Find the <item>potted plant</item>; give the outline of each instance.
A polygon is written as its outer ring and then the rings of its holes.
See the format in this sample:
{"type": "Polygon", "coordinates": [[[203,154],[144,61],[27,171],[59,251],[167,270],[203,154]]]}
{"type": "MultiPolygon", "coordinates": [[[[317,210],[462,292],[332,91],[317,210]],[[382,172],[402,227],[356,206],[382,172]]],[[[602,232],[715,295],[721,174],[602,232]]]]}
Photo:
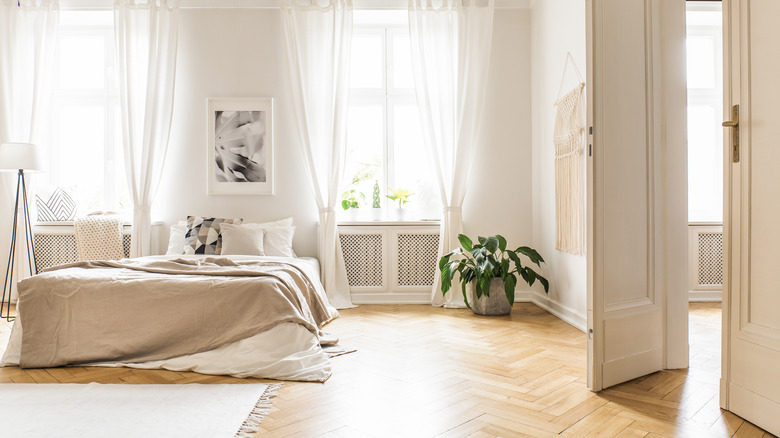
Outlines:
{"type": "Polygon", "coordinates": [[[544,260],[537,251],[525,245],[514,250],[507,250],[507,240],[501,235],[477,238],[479,243],[475,244],[465,235],[459,233],[458,238],[461,246],[440,259],[439,268],[441,273],[442,293],[446,294],[451,288],[456,272],[458,275],[465,303],[475,313],[483,315],[508,315],[514,300],[515,287],[518,281],[518,275],[531,287],[537,279],[543,286],[546,294],[549,292],[549,281],[528,266],[524,266],[519,256],[522,254],[539,267],[544,260]]]}
{"type": "Polygon", "coordinates": [[[356,209],[360,207],[360,204],[365,202],[365,196],[364,194],[353,189],[345,191],[342,195],[342,201],[341,203],[343,210],[356,209]]]}
{"type": "Polygon", "coordinates": [[[380,192],[380,188],[377,180],[376,179],[373,187],[372,198],[372,210],[371,220],[381,220],[382,216],[381,205],[380,192]]]}
{"type": "Polygon", "coordinates": [[[409,202],[409,198],[415,194],[410,191],[402,188],[394,189],[388,186],[388,190],[392,193],[385,196],[392,201],[397,201],[397,209],[395,209],[394,216],[399,220],[403,220],[407,219],[407,215],[403,209],[403,205],[409,202]]]}
{"type": "Polygon", "coordinates": [[[374,178],[377,168],[376,164],[369,162],[355,163],[357,167],[352,177],[350,182],[341,196],[341,204],[342,208],[345,212],[343,218],[353,221],[360,220],[365,220],[373,215],[367,213],[366,209],[360,208],[368,205],[366,196],[364,192],[366,188],[364,182],[374,178]]]}

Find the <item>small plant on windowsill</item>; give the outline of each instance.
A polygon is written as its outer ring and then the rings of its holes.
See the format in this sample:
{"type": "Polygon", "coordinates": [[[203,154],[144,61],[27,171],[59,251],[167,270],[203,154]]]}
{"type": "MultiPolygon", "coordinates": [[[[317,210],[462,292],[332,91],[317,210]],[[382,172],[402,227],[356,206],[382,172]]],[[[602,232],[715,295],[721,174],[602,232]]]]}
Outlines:
{"type": "Polygon", "coordinates": [[[403,205],[409,202],[409,198],[415,194],[406,189],[399,188],[395,189],[388,187],[388,190],[392,193],[385,196],[390,200],[398,202],[398,209],[403,208],[403,205]]]}
{"type": "Polygon", "coordinates": [[[373,187],[372,200],[372,208],[377,209],[381,208],[380,195],[380,190],[379,185],[377,180],[375,180],[375,183],[373,187]]]}
{"type": "Polygon", "coordinates": [[[476,245],[466,236],[459,233],[458,238],[461,246],[440,259],[439,268],[441,273],[442,293],[446,294],[451,288],[457,272],[465,303],[475,313],[483,315],[506,315],[510,313],[514,299],[515,287],[518,281],[518,275],[531,287],[537,279],[543,286],[546,294],[549,292],[549,281],[528,266],[524,266],[519,256],[522,254],[539,267],[544,261],[541,255],[535,250],[525,245],[514,250],[507,250],[507,240],[500,235],[479,238],[476,245]],[[471,285],[471,290],[467,290],[467,285],[471,285]],[[468,303],[470,294],[472,303],[468,303]]]}
{"type": "Polygon", "coordinates": [[[402,207],[410,201],[410,197],[414,195],[410,190],[399,188],[395,189],[388,187],[390,194],[385,196],[393,202],[397,202],[397,207],[390,211],[391,218],[396,220],[403,221],[409,220],[413,213],[402,207]]]}
{"type": "Polygon", "coordinates": [[[341,203],[343,210],[355,209],[359,208],[361,204],[365,203],[365,195],[361,192],[352,189],[345,191],[342,195],[342,201],[341,203]]]}
{"type": "Polygon", "coordinates": [[[359,167],[355,172],[351,179],[351,183],[342,194],[342,199],[341,203],[343,210],[358,209],[363,205],[367,204],[365,193],[357,190],[363,181],[369,180],[375,176],[377,164],[373,163],[367,162],[365,163],[359,163],[359,167]]]}

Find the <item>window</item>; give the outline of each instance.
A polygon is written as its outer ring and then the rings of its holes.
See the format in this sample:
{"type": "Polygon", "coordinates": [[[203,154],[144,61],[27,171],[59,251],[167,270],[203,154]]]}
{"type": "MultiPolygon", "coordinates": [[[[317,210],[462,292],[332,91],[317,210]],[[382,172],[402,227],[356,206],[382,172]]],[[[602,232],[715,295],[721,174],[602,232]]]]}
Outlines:
{"type": "Polygon", "coordinates": [[[123,160],[118,77],[114,64],[114,50],[113,13],[109,11],[62,11],[60,18],[60,26],[55,63],[56,74],[54,79],[51,105],[50,132],[47,170],[42,176],[45,185],[62,187],[76,199],[80,214],[96,210],[128,211],[132,204],[126,184],[123,160]]]}
{"type": "Polygon", "coordinates": [[[721,6],[719,2],[707,2],[708,4],[688,4],[686,17],[687,21],[687,75],[688,97],[688,212],[689,222],[722,223],[723,203],[723,131],[720,123],[723,117],[722,98],[722,69],[721,6]]]}
{"type": "Polygon", "coordinates": [[[378,186],[381,209],[380,218],[395,219],[392,212],[398,204],[385,197],[392,189],[409,191],[413,194],[403,208],[413,213],[408,218],[438,219],[440,214],[440,198],[429,169],[416,103],[407,18],[405,11],[355,11],[351,58],[350,93],[347,151],[345,173],[344,206],[358,206],[359,217],[368,218],[364,211],[372,207],[374,189],[378,186]]]}

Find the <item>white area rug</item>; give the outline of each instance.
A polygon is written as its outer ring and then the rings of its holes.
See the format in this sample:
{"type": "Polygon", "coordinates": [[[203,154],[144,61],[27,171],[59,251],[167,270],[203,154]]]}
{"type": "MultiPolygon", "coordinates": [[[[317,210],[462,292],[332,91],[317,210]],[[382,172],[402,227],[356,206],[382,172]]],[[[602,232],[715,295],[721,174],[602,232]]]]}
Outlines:
{"type": "Polygon", "coordinates": [[[250,437],[271,407],[270,399],[281,385],[253,384],[186,384],[174,385],[108,384],[0,384],[0,434],[4,437],[77,437],[81,438],[96,437],[158,437],[217,438],[250,437]]]}

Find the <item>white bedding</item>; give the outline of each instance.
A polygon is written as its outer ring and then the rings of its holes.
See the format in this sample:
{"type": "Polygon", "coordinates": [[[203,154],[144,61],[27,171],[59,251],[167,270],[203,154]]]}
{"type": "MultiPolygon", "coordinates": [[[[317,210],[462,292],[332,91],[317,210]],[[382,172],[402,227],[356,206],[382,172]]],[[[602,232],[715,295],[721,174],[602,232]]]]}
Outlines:
{"type": "MultiPolygon", "coordinates": [[[[321,339],[299,324],[293,323],[283,323],[271,329],[238,341],[208,351],[165,359],[138,363],[92,363],[87,365],[116,367],[121,366],[144,369],[166,369],[174,371],[193,371],[205,374],[224,374],[240,377],[254,377],[284,380],[315,381],[322,382],[328,379],[332,372],[329,356],[322,349],[320,345],[321,339]]],[[[20,358],[23,322],[18,318],[14,323],[8,346],[2,359],[0,366],[18,366],[20,358]]],[[[308,258],[295,258],[300,261],[306,261],[306,275],[313,281],[319,282],[319,267],[316,259],[308,258]]],[[[228,256],[233,260],[268,260],[277,261],[286,259],[278,257],[228,256]]],[[[202,255],[176,256],[151,256],[150,258],[161,260],[180,258],[202,258],[202,255]]]]}

